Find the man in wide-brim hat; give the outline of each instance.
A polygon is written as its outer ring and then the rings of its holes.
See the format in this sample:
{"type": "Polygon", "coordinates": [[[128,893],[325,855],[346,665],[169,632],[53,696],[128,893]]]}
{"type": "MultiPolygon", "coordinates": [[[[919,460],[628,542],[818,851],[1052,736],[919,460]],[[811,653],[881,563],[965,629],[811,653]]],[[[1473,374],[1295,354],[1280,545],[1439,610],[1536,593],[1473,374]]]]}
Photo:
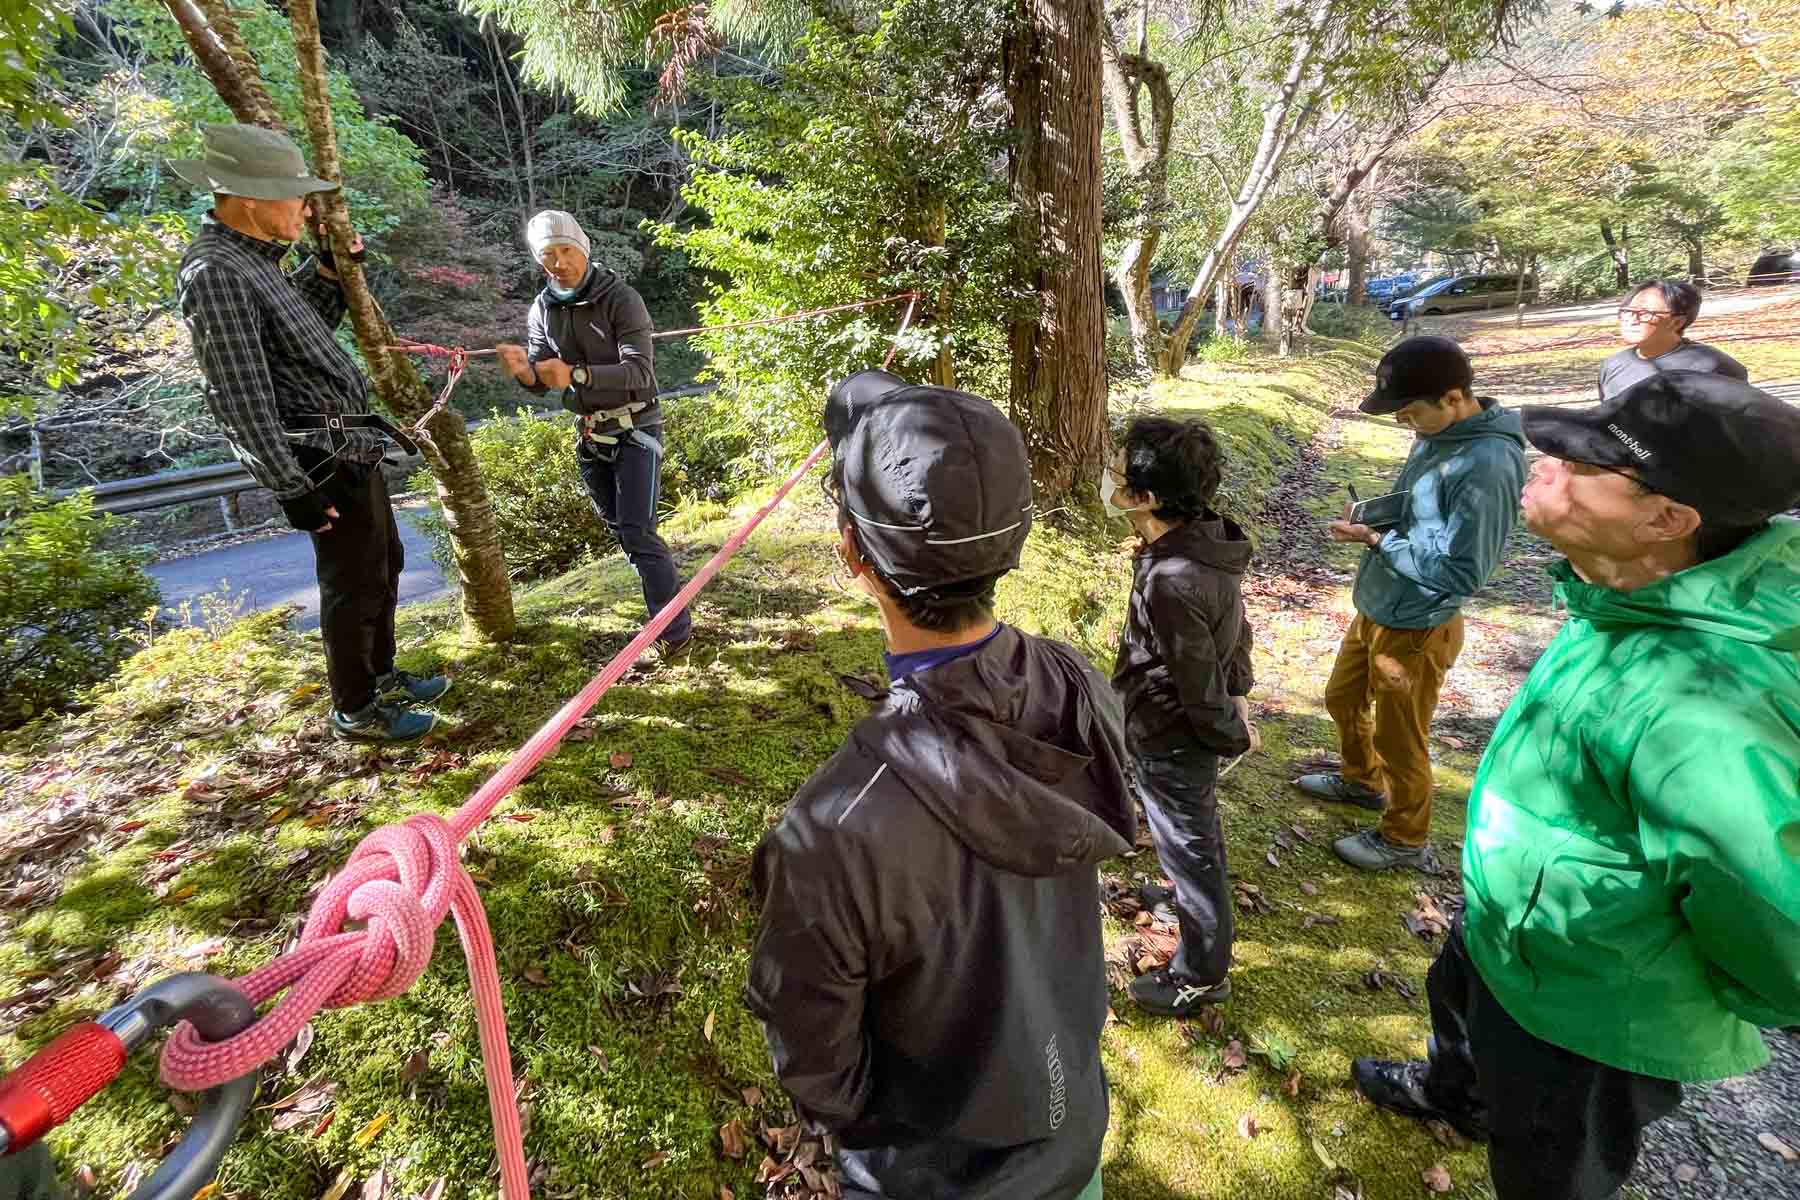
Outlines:
{"type": "Polygon", "coordinates": [[[434,702],[449,689],[447,677],[420,677],[396,668],[394,622],[404,551],[382,471],[384,421],[370,412],[367,381],[332,334],[347,309],[330,252],[318,251],[289,276],[280,266],[314,213],[307,195],[340,186],[312,175],[292,139],[255,125],[206,126],[201,157],[169,164],[183,179],[214,194],[214,206],[179,266],[178,299],[205,382],[206,405],[253,476],[273,493],[292,527],[312,534],[320,593],[320,616],[337,736],[355,740],[411,740],[431,731],[436,717],[408,706],[434,702]]]}

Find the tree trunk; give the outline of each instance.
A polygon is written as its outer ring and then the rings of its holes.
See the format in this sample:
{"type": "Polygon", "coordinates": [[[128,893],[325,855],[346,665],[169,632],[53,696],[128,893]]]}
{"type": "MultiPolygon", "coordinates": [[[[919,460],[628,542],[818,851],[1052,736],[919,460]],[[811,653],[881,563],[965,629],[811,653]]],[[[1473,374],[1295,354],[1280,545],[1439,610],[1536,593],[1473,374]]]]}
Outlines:
{"type": "Polygon", "coordinates": [[[1370,252],[1369,208],[1364,196],[1359,195],[1349,209],[1347,221],[1347,278],[1345,306],[1361,306],[1367,303],[1366,287],[1370,252]]]}
{"type": "Polygon", "coordinates": [[[1515,328],[1522,328],[1524,307],[1523,296],[1526,276],[1530,273],[1532,259],[1529,255],[1521,259],[1520,268],[1515,290],[1515,328]]]}
{"type": "MultiPolygon", "coordinates": [[[[445,408],[427,426],[432,440],[421,444],[436,480],[460,577],[466,625],[484,639],[508,639],[516,628],[509,576],[494,516],[461,416],[445,408]]],[[[386,350],[395,337],[366,283],[360,264],[351,259],[352,230],[341,190],[314,197],[327,220],[353,325],[378,393],[395,416],[410,424],[424,417],[432,401],[409,357],[386,350]]],[[[314,0],[292,0],[289,13],[298,60],[304,112],[314,151],[313,170],[324,179],[342,178],[329,100],[327,66],[319,35],[314,0]]]]}
{"type": "Polygon", "coordinates": [[[513,99],[521,135],[528,211],[527,218],[538,211],[535,183],[532,130],[528,122],[525,106],[500,47],[497,31],[493,25],[489,23],[488,32],[496,57],[498,69],[513,99]]]}
{"type": "Polygon", "coordinates": [[[1016,140],[1009,156],[1010,191],[1020,215],[1015,226],[1021,250],[1031,256],[1028,281],[1041,300],[1035,319],[1016,319],[1011,328],[1012,377],[1009,398],[1012,418],[1023,430],[1031,457],[1034,478],[1046,501],[1065,495],[1077,482],[1097,475],[1104,461],[1106,387],[1104,365],[1105,311],[1101,262],[1101,80],[1099,12],[1089,0],[1019,0],[1024,7],[1006,43],[1007,88],[1016,140]]]}
{"type": "Polygon", "coordinates": [[[1236,291],[1235,287],[1230,286],[1225,278],[1219,278],[1215,284],[1215,302],[1214,337],[1226,337],[1231,330],[1232,310],[1235,301],[1236,291]]]}
{"type": "Polygon", "coordinates": [[[1271,261],[1267,275],[1268,281],[1264,288],[1264,311],[1263,332],[1277,345],[1278,353],[1284,354],[1287,340],[1285,320],[1287,308],[1287,299],[1284,276],[1276,261],[1271,261]]]}
{"type": "Polygon", "coordinates": [[[1302,43],[1296,46],[1293,61],[1275,94],[1263,105],[1263,126],[1255,156],[1238,195],[1234,196],[1226,224],[1209,248],[1166,345],[1161,368],[1165,375],[1177,376],[1186,358],[1187,345],[1203,309],[1203,299],[1219,271],[1231,271],[1231,260],[1243,232],[1278,177],[1290,144],[1315,111],[1313,60],[1325,38],[1329,0],[1314,0],[1302,43]]]}
{"type": "Polygon", "coordinates": [[[1138,51],[1130,54],[1121,51],[1103,10],[1097,19],[1102,41],[1103,77],[1111,115],[1137,195],[1138,207],[1131,233],[1114,267],[1113,278],[1124,298],[1132,331],[1134,358],[1140,370],[1153,372],[1163,352],[1163,336],[1150,289],[1151,270],[1169,218],[1167,167],[1173,130],[1174,96],[1165,65],[1148,60],[1148,0],[1138,0],[1138,51]],[[1150,101],[1149,130],[1145,130],[1140,95],[1147,92],[1150,101]]]}
{"type": "Polygon", "coordinates": [[[1620,239],[1616,239],[1609,219],[1602,218],[1599,224],[1601,235],[1612,259],[1615,273],[1615,282],[1618,289],[1623,290],[1628,289],[1631,281],[1628,246],[1622,244],[1620,239]]]}
{"type": "Polygon", "coordinates": [[[279,130],[282,125],[253,65],[246,71],[235,48],[242,49],[242,42],[228,11],[222,4],[210,3],[204,10],[192,0],[165,0],[181,31],[197,64],[239,122],[279,130]]]}
{"type": "Polygon", "coordinates": [[[1697,238],[1690,238],[1686,244],[1688,255],[1688,274],[1696,286],[1705,286],[1706,278],[1706,272],[1702,241],[1697,238]]]}

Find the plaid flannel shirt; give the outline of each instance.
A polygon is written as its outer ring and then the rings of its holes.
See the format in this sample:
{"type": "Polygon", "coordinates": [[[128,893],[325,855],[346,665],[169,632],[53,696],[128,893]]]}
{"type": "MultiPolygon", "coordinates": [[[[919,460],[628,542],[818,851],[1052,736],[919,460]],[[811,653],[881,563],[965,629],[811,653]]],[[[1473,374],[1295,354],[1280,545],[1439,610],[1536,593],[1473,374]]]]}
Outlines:
{"type": "Polygon", "coordinates": [[[286,243],[261,241],[228,228],[209,213],[181,262],[177,297],[205,383],[206,406],[229,438],[238,458],[261,484],[285,501],[315,489],[319,481],[309,480],[290,448],[298,442],[331,453],[335,438],[348,437],[340,456],[355,463],[374,463],[381,458],[386,442],[377,432],[362,427],[338,436],[324,430],[288,431],[289,418],[307,414],[351,415],[370,412],[366,379],[332,334],[347,308],[337,282],[318,275],[316,259],[309,259],[289,277],[279,267],[290,247],[286,243]]]}

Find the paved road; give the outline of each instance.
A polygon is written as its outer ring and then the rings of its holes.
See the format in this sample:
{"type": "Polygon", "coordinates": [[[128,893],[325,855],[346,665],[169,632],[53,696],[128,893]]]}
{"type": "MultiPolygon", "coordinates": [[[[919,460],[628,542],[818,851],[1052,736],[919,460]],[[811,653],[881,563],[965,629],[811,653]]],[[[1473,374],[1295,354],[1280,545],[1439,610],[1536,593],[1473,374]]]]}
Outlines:
{"type": "MultiPolygon", "coordinates": [[[[1765,287],[1710,294],[1703,299],[1701,320],[1751,311],[1781,300],[1790,300],[1800,294],[1800,287],[1791,286],[1765,287]]],[[[1581,305],[1532,306],[1526,309],[1524,327],[1568,323],[1613,326],[1620,298],[1614,298],[1581,305]]],[[[1513,326],[1514,312],[1508,308],[1480,314],[1456,314],[1457,318],[1485,328],[1513,326]]]]}
{"type": "MultiPolygon", "coordinates": [[[[248,613],[283,604],[296,604],[302,609],[295,619],[296,628],[309,629],[318,626],[318,594],[309,535],[295,532],[155,563],[147,569],[162,588],[164,608],[173,620],[183,600],[193,601],[189,621],[198,625],[203,619],[198,599],[205,594],[222,592],[242,601],[241,612],[248,613]]],[[[410,514],[402,510],[398,517],[406,559],[399,590],[401,604],[435,598],[455,591],[430,556],[430,541],[412,522],[410,514]]]]}

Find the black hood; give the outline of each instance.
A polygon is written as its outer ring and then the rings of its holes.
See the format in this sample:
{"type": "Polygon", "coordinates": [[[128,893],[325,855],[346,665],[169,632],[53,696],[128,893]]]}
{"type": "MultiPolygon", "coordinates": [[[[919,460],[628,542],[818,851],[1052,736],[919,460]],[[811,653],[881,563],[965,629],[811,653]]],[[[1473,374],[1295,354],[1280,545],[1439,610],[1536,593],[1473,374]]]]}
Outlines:
{"type": "Polygon", "coordinates": [[[1243,576],[1247,571],[1253,548],[1244,531],[1233,521],[1209,510],[1203,517],[1193,518],[1139,549],[1138,556],[1147,559],[1178,556],[1232,575],[1243,576]]]}
{"type": "Polygon", "coordinates": [[[908,785],[914,796],[968,849],[993,866],[1024,875],[1044,878],[1128,852],[1136,833],[1136,818],[1115,743],[1093,703],[1115,703],[1104,682],[1086,688],[1074,652],[1005,627],[974,654],[908,677],[888,694],[886,710],[875,714],[856,732],[908,785]]]}

